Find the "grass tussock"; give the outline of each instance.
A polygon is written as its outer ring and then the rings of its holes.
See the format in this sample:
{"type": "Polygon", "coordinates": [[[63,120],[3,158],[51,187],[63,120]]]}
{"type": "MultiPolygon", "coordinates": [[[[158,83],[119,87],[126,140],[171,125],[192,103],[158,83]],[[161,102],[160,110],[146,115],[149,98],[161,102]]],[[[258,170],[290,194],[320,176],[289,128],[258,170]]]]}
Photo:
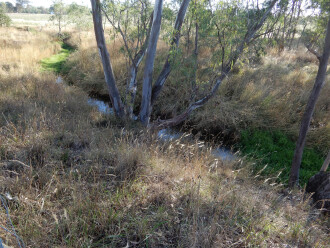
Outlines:
{"type": "MultiPolygon", "coordinates": [[[[285,192],[276,177],[256,180],[250,164],[241,159],[229,162],[216,159],[206,145],[188,138],[170,142],[160,142],[154,134],[136,128],[131,129],[108,116],[103,116],[87,104],[87,95],[78,88],[56,84],[54,74],[42,73],[35,69],[33,73],[19,69],[20,74],[10,72],[0,75],[1,82],[0,87],[0,194],[6,197],[14,226],[28,247],[235,247],[280,247],[284,246],[301,247],[326,247],[328,243],[327,228],[329,223],[311,208],[300,192],[285,192]]],[[[0,236],[7,245],[15,246],[16,240],[1,229],[0,236]]],[[[5,213],[0,211],[0,226],[7,226],[5,213]]],[[[20,63],[24,67],[31,63],[21,58],[20,63]]],[[[22,55],[27,46],[21,46],[22,55]]]]}

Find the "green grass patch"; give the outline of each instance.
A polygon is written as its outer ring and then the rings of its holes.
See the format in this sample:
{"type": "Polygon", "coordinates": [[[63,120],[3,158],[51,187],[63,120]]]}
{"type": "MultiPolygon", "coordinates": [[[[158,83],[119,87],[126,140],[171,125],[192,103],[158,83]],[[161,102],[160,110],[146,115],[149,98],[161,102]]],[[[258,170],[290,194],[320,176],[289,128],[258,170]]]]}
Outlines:
{"type": "MultiPolygon", "coordinates": [[[[295,142],[290,139],[287,135],[280,131],[249,130],[241,131],[240,151],[245,155],[256,160],[256,170],[261,170],[267,163],[267,167],[262,172],[263,175],[274,175],[282,171],[282,172],[279,178],[283,183],[287,184],[295,147],[295,142]]],[[[303,185],[308,182],[308,179],[319,171],[323,163],[324,159],[321,153],[312,148],[305,148],[300,172],[300,184],[303,185]]]]}
{"type": "Polygon", "coordinates": [[[67,70],[66,66],[65,68],[65,63],[68,57],[74,50],[74,48],[67,44],[63,42],[61,42],[61,48],[62,48],[59,53],[52,56],[48,58],[41,60],[40,64],[41,62],[42,71],[52,71],[58,73],[65,73],[67,70]]]}

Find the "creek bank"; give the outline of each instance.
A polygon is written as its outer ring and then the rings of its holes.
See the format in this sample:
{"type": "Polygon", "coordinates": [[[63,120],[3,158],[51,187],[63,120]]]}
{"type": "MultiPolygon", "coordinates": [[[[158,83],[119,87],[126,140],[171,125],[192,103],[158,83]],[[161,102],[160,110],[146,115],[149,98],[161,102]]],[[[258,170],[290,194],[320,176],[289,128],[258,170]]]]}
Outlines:
{"type": "MultiPolygon", "coordinates": [[[[286,184],[289,176],[291,161],[293,156],[294,146],[294,142],[286,135],[280,131],[250,130],[243,130],[239,138],[231,139],[229,134],[223,134],[220,130],[217,136],[194,128],[186,124],[179,127],[163,129],[158,132],[158,137],[164,141],[172,141],[180,139],[186,133],[190,133],[196,138],[202,141],[211,143],[213,148],[213,155],[224,160],[236,160],[238,151],[255,163],[255,170],[258,171],[262,170],[262,176],[276,176],[282,183],[286,184]]],[[[306,148],[304,154],[301,171],[301,186],[308,182],[309,178],[317,173],[323,161],[322,156],[316,151],[310,148],[306,148]]],[[[97,108],[101,113],[108,114],[113,114],[113,110],[110,106],[110,102],[102,99],[95,98],[90,96],[88,100],[88,104],[97,108]]],[[[64,81],[60,76],[56,81],[61,83],[64,81]]]]}
{"type": "MultiPolygon", "coordinates": [[[[177,139],[182,136],[182,132],[190,133],[199,140],[211,143],[213,147],[218,147],[214,150],[221,158],[227,157],[231,159],[232,153],[225,154],[232,149],[235,151],[240,151],[255,163],[255,168],[257,172],[267,164],[266,169],[261,173],[266,176],[277,176],[281,182],[286,183],[289,174],[294,148],[294,140],[289,138],[285,133],[280,131],[254,130],[239,130],[229,127],[223,130],[215,125],[215,129],[205,129],[199,126],[192,120],[188,120],[186,123],[174,128],[163,130],[158,134],[159,138],[162,134],[163,139],[177,139]],[[276,134],[281,133],[281,135],[276,134]]],[[[313,149],[307,148],[303,159],[301,171],[301,180],[302,185],[308,182],[308,179],[316,173],[321,165],[323,160],[322,154],[316,151],[312,151],[313,149]]],[[[113,112],[110,106],[109,97],[98,93],[97,91],[88,92],[89,96],[88,104],[97,107],[99,111],[108,114],[112,114],[113,112]]]]}
{"type": "MultiPolygon", "coordinates": [[[[166,129],[162,129],[158,131],[157,135],[160,140],[167,141],[173,141],[181,139],[185,134],[182,132],[177,131],[173,129],[167,128],[166,129]]],[[[232,161],[236,159],[237,159],[237,155],[232,152],[232,151],[224,147],[220,146],[215,146],[212,152],[214,156],[223,160],[232,161]]],[[[89,105],[97,107],[98,111],[105,114],[112,114],[114,113],[111,107],[106,102],[96,99],[90,98],[89,97],[88,102],[89,105]]]]}
{"type": "MultiPolygon", "coordinates": [[[[162,129],[158,131],[157,135],[160,140],[167,141],[173,141],[181,139],[185,134],[185,133],[168,128],[164,129],[162,129]]],[[[236,160],[238,158],[237,155],[227,148],[222,146],[215,146],[212,153],[214,156],[223,160],[230,161],[236,160]]],[[[111,108],[107,102],[97,99],[89,97],[87,101],[89,105],[97,108],[99,112],[100,112],[107,115],[113,115],[114,113],[113,109],[111,108]]],[[[62,76],[58,76],[55,82],[60,84],[64,83],[62,76]]]]}

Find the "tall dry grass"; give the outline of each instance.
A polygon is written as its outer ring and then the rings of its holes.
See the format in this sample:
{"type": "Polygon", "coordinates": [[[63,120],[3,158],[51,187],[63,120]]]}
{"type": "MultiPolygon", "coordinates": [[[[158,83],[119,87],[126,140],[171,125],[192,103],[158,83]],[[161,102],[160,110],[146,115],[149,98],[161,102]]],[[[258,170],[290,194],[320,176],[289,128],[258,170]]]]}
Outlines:
{"type": "MultiPolygon", "coordinates": [[[[187,123],[188,127],[196,130],[194,131],[232,139],[238,139],[240,131],[247,128],[274,129],[282,130],[293,137],[297,136],[301,119],[312,87],[314,83],[317,71],[317,59],[304,48],[290,51],[285,50],[281,53],[273,49],[269,49],[266,56],[260,59],[258,64],[250,63],[247,56],[242,58],[243,63],[238,64],[228,79],[224,81],[216,97],[202,108],[196,111],[187,123]]],[[[154,118],[163,117],[172,117],[182,112],[189,104],[192,94],[196,98],[204,96],[210,90],[213,72],[209,68],[210,59],[212,51],[208,48],[203,48],[200,52],[197,88],[197,92],[192,89],[191,82],[193,80],[194,68],[193,62],[184,49],[182,57],[178,57],[177,63],[173,65],[173,69],[159,98],[154,107],[154,118]]],[[[107,96],[108,92],[106,87],[101,63],[95,47],[93,34],[89,33],[79,50],[70,59],[67,66],[71,68],[68,75],[68,80],[86,91],[95,95],[107,96]]],[[[316,147],[326,153],[330,143],[330,130],[329,121],[330,117],[329,100],[330,86],[326,83],[317,104],[311,126],[311,130],[308,136],[308,144],[316,147]]],[[[124,96],[127,76],[127,62],[121,50],[123,46],[119,39],[111,40],[108,46],[112,60],[114,72],[118,81],[119,88],[124,96]]],[[[162,42],[158,45],[154,77],[158,75],[166,58],[168,47],[162,42]]],[[[142,81],[143,63],[137,78],[138,82],[142,81]]],[[[138,91],[136,103],[140,102],[140,95],[138,91]]],[[[137,83],[140,90],[142,83],[137,83]]],[[[138,111],[138,104],[135,110],[138,111]]]]}
{"type": "Polygon", "coordinates": [[[60,45],[53,40],[51,34],[43,32],[38,31],[38,29],[32,29],[34,28],[26,29],[13,27],[11,28],[0,28],[0,73],[4,74],[13,72],[22,73],[26,70],[36,70],[38,62],[42,59],[48,57],[56,53],[60,50],[60,45]]]}
{"type": "MultiPolygon", "coordinates": [[[[326,247],[328,243],[327,220],[319,216],[319,212],[312,210],[300,192],[286,192],[275,178],[256,179],[251,173],[252,166],[243,159],[232,161],[223,161],[214,157],[206,144],[194,140],[188,136],[173,142],[160,142],[155,135],[137,127],[131,128],[108,116],[104,116],[87,104],[87,95],[78,88],[56,84],[54,74],[40,74],[36,68],[26,71],[19,68],[0,75],[0,194],[6,197],[14,226],[28,247],[217,247],[326,247]]],[[[16,246],[16,240],[1,229],[0,236],[7,245],[16,246]]],[[[6,226],[6,215],[0,210],[0,226],[6,226]]],[[[26,57],[27,61],[22,60],[22,64],[30,65],[30,58],[26,57]]]]}
{"type": "MultiPolygon", "coordinates": [[[[192,121],[199,131],[205,129],[210,131],[215,130],[225,132],[223,133],[250,128],[259,128],[269,130],[275,129],[284,131],[292,137],[297,137],[300,125],[300,122],[312,88],[314,84],[318,66],[313,56],[308,54],[305,50],[298,51],[286,51],[279,55],[270,53],[264,57],[262,64],[255,67],[250,67],[244,66],[226,80],[220,88],[219,93],[202,111],[196,113],[192,121]]],[[[327,82],[323,88],[315,109],[308,138],[308,144],[317,147],[325,153],[330,146],[330,128],[329,124],[330,116],[330,102],[329,98],[330,90],[330,86],[327,82]]],[[[330,81],[328,75],[326,82],[330,81]]]]}

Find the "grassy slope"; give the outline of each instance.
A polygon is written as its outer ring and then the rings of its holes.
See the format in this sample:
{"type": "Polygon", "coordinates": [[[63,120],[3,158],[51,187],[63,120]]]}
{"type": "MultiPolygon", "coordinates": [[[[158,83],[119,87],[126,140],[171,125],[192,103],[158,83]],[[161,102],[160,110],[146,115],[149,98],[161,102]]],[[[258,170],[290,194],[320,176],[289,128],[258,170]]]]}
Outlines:
{"type": "MultiPolygon", "coordinates": [[[[215,159],[206,147],[197,148],[202,145],[182,140],[172,143],[160,143],[155,136],[139,128],[130,129],[124,124],[102,115],[87,104],[87,96],[77,88],[55,84],[55,76],[49,73],[42,74],[36,69],[18,71],[22,74],[5,71],[0,73],[0,162],[2,169],[0,173],[0,194],[8,193],[15,198],[8,202],[13,223],[28,247],[123,247],[127,245],[134,247],[274,247],[283,246],[314,247],[326,247],[328,240],[325,220],[316,217],[318,212],[312,211],[299,192],[283,193],[281,186],[275,183],[271,186],[251,176],[249,164],[243,161],[228,162],[215,159]]],[[[8,245],[14,245],[16,241],[1,230],[0,236],[8,245]]],[[[6,226],[5,217],[1,211],[0,224],[6,226]]],[[[20,60],[26,67],[38,65],[20,60]]]]}

